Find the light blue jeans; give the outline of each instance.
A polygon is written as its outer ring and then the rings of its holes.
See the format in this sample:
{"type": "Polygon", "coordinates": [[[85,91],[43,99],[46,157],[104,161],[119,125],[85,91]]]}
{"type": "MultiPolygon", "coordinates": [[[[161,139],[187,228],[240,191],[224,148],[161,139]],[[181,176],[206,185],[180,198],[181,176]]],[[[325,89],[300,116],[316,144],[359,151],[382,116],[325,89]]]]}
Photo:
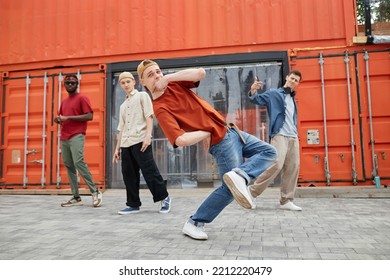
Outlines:
{"type": "MultiPolygon", "coordinates": [[[[257,177],[271,166],[277,160],[277,153],[275,148],[271,145],[261,140],[250,134],[240,131],[247,144],[245,144],[241,140],[238,133],[235,129],[229,129],[222,141],[217,144],[211,146],[209,152],[216,160],[221,178],[226,173],[232,170],[244,177],[248,183],[257,177]]],[[[213,221],[223,209],[233,201],[233,196],[223,180],[222,185],[212,192],[200,206],[194,214],[190,217],[189,222],[201,226],[205,223],[209,223],[213,221]]]]}

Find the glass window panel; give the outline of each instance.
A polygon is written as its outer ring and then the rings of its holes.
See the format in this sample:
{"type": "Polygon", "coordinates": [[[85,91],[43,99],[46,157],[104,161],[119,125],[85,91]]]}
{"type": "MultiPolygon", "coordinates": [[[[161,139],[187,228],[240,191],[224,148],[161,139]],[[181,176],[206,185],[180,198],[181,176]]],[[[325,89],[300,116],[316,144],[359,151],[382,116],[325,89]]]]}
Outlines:
{"type": "MultiPolygon", "coordinates": [[[[205,79],[201,81],[200,86],[193,91],[208,102],[226,118],[227,122],[234,122],[243,130],[256,136],[264,141],[268,141],[268,118],[266,109],[249,102],[247,95],[255,76],[265,83],[260,92],[272,87],[279,87],[282,82],[282,63],[259,63],[236,65],[203,66],[207,74],[205,79]]],[[[156,163],[163,177],[168,180],[168,188],[177,188],[196,187],[205,183],[211,184],[215,180],[220,179],[217,167],[212,157],[204,148],[202,143],[187,147],[181,147],[173,149],[155,119],[154,126],[153,150],[156,163]]],[[[117,140],[117,132],[119,108],[124,99],[125,94],[118,84],[118,72],[114,77],[113,85],[112,122],[112,151],[114,151],[117,140]]],[[[120,164],[113,164],[112,187],[123,186],[120,164]]],[[[173,69],[162,69],[165,74],[176,72],[179,68],[173,69]]],[[[136,88],[141,91],[146,91],[136,77],[137,82],[136,88]]],[[[142,183],[146,184],[142,176],[141,176],[142,183]]]]}

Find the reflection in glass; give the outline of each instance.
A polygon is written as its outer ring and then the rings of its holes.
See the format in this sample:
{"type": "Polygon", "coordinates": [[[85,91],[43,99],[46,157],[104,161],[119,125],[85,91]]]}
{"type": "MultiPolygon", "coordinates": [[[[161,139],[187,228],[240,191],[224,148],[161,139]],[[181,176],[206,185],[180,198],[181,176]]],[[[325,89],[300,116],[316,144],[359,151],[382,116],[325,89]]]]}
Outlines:
{"type": "MultiPolygon", "coordinates": [[[[280,63],[258,63],[254,64],[217,66],[210,67],[204,66],[207,74],[205,79],[201,81],[200,85],[194,92],[210,103],[213,107],[225,117],[228,123],[232,122],[237,124],[241,129],[256,136],[264,141],[268,141],[268,119],[266,109],[249,102],[247,94],[256,75],[265,84],[259,92],[263,92],[268,88],[281,86],[283,80],[281,76],[282,68],[280,63]]],[[[212,186],[212,181],[220,179],[217,167],[213,159],[204,148],[202,143],[187,147],[173,148],[165,137],[156,120],[154,120],[153,142],[152,144],[155,160],[163,177],[168,180],[168,188],[181,188],[196,187],[202,185],[212,186]]],[[[112,141],[111,148],[113,153],[116,144],[119,108],[125,97],[124,93],[117,81],[119,73],[116,74],[114,84],[112,110],[112,141]]],[[[123,187],[120,163],[113,165],[111,187],[123,187]]],[[[163,69],[164,75],[181,69],[163,69]]],[[[137,79],[136,88],[140,91],[145,91],[137,79]]],[[[141,183],[146,183],[141,175],[141,183]]]]}

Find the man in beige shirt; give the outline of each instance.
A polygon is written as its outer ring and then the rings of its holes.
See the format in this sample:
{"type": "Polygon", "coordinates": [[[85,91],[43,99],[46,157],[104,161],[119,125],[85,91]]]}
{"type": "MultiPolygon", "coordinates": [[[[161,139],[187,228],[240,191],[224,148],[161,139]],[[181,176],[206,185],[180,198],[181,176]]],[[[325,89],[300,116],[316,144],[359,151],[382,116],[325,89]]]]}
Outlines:
{"type": "Polygon", "coordinates": [[[154,114],[151,99],[147,93],[135,89],[135,80],[133,76],[130,72],[122,72],[119,77],[119,81],[121,88],[126,92],[126,99],[120,107],[119,125],[118,126],[119,136],[113,158],[113,162],[117,162],[121,158],[121,166],[123,178],[126,188],[127,199],[126,203],[127,207],[118,211],[118,214],[123,215],[140,212],[141,203],[139,195],[140,181],[140,169],[152,194],[154,202],[161,202],[159,213],[168,213],[171,208],[171,199],[167,191],[166,182],[162,177],[154,160],[151,144],[154,114]]]}

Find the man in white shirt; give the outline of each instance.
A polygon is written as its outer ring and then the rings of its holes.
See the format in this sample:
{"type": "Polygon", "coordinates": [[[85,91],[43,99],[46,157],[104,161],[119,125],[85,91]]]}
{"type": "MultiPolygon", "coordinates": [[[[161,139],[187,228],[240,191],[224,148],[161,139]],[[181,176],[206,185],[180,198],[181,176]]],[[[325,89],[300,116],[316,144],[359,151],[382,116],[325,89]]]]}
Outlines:
{"type": "Polygon", "coordinates": [[[121,166],[123,178],[126,188],[127,199],[126,204],[128,207],[118,211],[118,214],[123,215],[140,212],[141,203],[139,195],[140,181],[140,175],[139,171],[141,170],[148,187],[152,194],[154,202],[161,202],[159,213],[168,213],[171,208],[171,199],[167,191],[166,182],[162,177],[154,160],[153,153],[151,145],[154,113],[152,103],[148,93],[141,91],[135,90],[135,79],[131,73],[125,71],[120,74],[119,79],[120,86],[126,92],[126,99],[120,107],[120,112],[118,129],[119,133],[118,140],[113,157],[113,163],[121,159],[121,166]]]}

